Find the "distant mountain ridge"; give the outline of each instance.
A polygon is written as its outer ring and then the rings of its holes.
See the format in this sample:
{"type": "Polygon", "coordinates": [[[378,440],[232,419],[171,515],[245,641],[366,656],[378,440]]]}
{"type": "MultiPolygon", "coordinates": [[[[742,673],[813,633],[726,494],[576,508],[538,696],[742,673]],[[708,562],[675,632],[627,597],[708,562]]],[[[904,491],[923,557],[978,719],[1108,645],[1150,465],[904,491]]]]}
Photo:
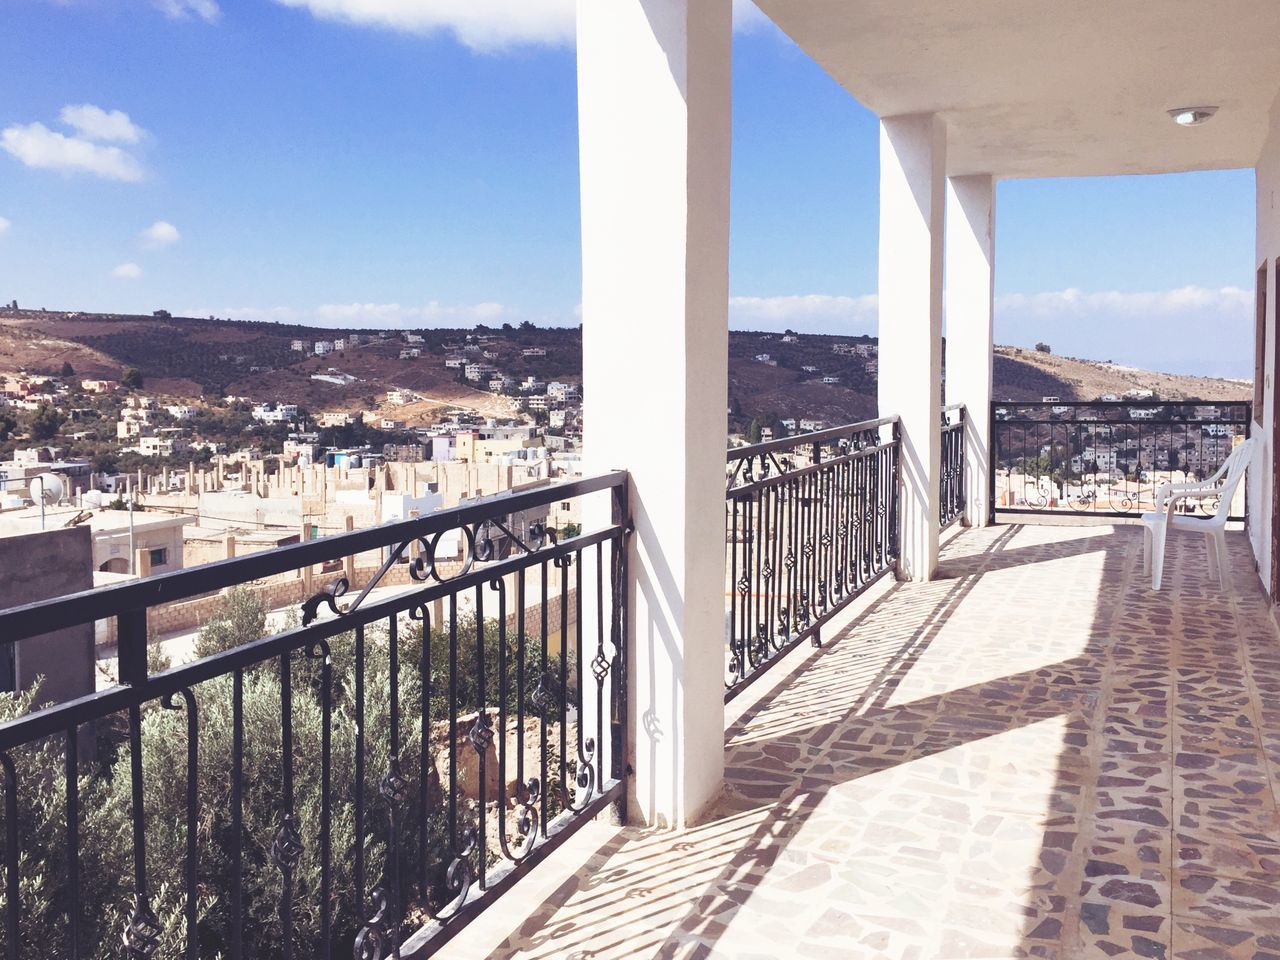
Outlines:
{"type": "MultiPolygon", "coordinates": [[[[494,394],[462,381],[457,370],[444,365],[470,334],[488,336],[484,351],[471,353],[510,377],[581,382],[581,328],[541,328],[526,324],[464,329],[370,330],[185,317],[108,314],[0,308],[0,373],[23,370],[54,375],[68,362],[79,377],[118,378],[126,367],[137,367],[144,375],[147,392],[178,397],[233,395],[303,404],[313,410],[360,407],[394,387],[408,388],[439,402],[499,411],[505,408],[494,394]],[[292,350],[293,340],[303,340],[311,351],[316,341],[332,341],[352,333],[369,338],[370,343],[318,357],[292,350]],[[401,359],[406,332],[421,336],[420,357],[401,359]],[[356,379],[340,384],[312,379],[332,370],[356,379]]],[[[753,420],[812,419],[834,424],[876,416],[876,341],[872,337],[731,331],[729,408],[735,429],[753,420]]],[[[1037,400],[1046,395],[1081,401],[1144,387],[1168,399],[1248,400],[1253,392],[1248,382],[1156,373],[1013,347],[997,347],[993,368],[996,400],[1037,400]]]]}

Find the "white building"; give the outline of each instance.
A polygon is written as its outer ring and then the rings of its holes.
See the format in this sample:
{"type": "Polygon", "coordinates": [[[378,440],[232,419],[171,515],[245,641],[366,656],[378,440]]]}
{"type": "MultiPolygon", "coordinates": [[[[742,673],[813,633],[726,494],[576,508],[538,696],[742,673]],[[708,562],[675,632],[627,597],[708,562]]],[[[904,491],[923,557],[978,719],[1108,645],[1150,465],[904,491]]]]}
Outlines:
{"type": "Polygon", "coordinates": [[[579,389],[575,384],[552,381],[547,384],[547,395],[550,400],[560,402],[567,402],[577,397],[579,389]]]}
{"type": "Polygon", "coordinates": [[[174,419],[181,421],[187,421],[193,419],[199,413],[199,408],[191,405],[169,405],[164,408],[174,419]]]}
{"type": "Polygon", "coordinates": [[[295,339],[290,342],[291,350],[299,352],[306,352],[306,342],[299,339],[295,339]]]}
{"type": "Polygon", "coordinates": [[[314,345],[314,352],[316,356],[323,356],[329,354],[333,349],[333,343],[330,341],[316,341],[314,345]]]}
{"type": "Polygon", "coordinates": [[[279,424],[291,422],[298,417],[299,409],[297,405],[289,404],[275,404],[266,403],[255,405],[251,411],[251,415],[253,419],[266,424],[279,424]]]}

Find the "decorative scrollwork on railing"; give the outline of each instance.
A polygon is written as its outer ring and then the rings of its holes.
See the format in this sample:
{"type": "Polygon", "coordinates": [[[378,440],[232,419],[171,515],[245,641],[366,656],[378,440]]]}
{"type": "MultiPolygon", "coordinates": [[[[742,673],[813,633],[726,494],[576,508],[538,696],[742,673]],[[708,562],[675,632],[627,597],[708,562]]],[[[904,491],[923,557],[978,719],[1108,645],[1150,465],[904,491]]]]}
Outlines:
{"type": "Polygon", "coordinates": [[[124,947],[130,960],[148,960],[157,952],[163,930],[156,915],[143,898],[137,898],[128,925],[122,937],[124,947]]]}
{"type": "Polygon", "coordinates": [[[305,849],[293,813],[286,813],[274,838],[271,850],[273,861],[282,872],[293,873],[305,849]]]}
{"type": "Polygon", "coordinates": [[[406,779],[402,774],[399,760],[394,757],[390,759],[388,769],[379,783],[379,793],[388,805],[389,809],[393,811],[403,805],[407,799],[409,785],[406,779]]]}
{"type": "Polygon", "coordinates": [[[328,606],[331,612],[336,616],[343,616],[344,612],[338,606],[337,601],[347,593],[349,588],[349,581],[343,577],[328,585],[318,593],[304,601],[302,605],[302,626],[308,626],[318,618],[319,608],[323,605],[328,606]]]}
{"type": "Polygon", "coordinates": [[[447,867],[445,874],[445,885],[451,896],[449,902],[438,911],[429,911],[438,922],[444,923],[455,917],[465,904],[476,878],[475,866],[472,860],[478,845],[479,831],[475,824],[467,824],[462,831],[460,845],[454,858],[447,867]]]}
{"type": "Polygon", "coordinates": [[[540,673],[538,677],[538,683],[534,691],[529,695],[529,701],[539,712],[545,712],[553,706],[560,704],[562,698],[554,674],[549,669],[540,673]]]}
{"type": "Polygon", "coordinates": [[[519,860],[527,856],[537,843],[541,800],[541,782],[538,777],[532,776],[525,782],[516,786],[516,799],[517,803],[516,820],[517,844],[512,859],[519,860]]]}
{"type": "Polygon", "coordinates": [[[568,808],[576,813],[584,809],[594,793],[596,785],[596,743],[594,737],[587,737],[582,743],[576,766],[574,782],[577,795],[569,799],[568,808]]]}
{"type": "Polygon", "coordinates": [[[375,911],[358,933],[355,939],[353,952],[354,960],[385,960],[391,950],[391,938],[389,930],[389,901],[386,890],[381,886],[372,891],[370,898],[375,911]]]}

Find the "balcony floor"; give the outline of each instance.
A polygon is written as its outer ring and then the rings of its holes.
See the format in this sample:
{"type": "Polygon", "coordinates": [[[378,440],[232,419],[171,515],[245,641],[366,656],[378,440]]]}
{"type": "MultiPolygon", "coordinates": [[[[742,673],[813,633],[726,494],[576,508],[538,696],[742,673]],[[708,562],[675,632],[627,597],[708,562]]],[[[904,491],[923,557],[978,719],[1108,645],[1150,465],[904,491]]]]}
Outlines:
{"type": "Polygon", "coordinates": [[[1229,597],[1220,597],[1204,575],[1205,552],[1200,537],[1172,537],[1164,592],[1153,595],[1141,572],[1140,528],[1012,526],[962,532],[945,546],[939,580],[895,586],[794,677],[728,731],[726,794],[704,825],[681,834],[630,829],[615,833],[493,955],[514,958],[861,958],[1044,957],[1280,958],[1280,647],[1242,535],[1232,534],[1233,582],[1229,597]]]}

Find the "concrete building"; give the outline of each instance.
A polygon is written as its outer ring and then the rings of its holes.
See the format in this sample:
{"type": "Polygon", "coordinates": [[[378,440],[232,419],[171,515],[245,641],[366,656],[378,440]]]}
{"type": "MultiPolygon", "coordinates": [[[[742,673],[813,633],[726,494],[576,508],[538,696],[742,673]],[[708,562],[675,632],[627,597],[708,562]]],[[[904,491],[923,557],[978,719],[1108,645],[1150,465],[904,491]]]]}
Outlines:
{"type": "MultiPolygon", "coordinates": [[[[0,528],[0,609],[89,590],[94,586],[92,534],[87,527],[59,527],[9,534],[0,528]]],[[[94,692],[95,683],[94,624],[83,624],[4,646],[0,651],[0,691],[24,690],[40,679],[40,701],[61,702],[94,692]]]]}
{"type": "MultiPolygon", "coordinates": [[[[93,571],[125,573],[141,576],[183,569],[182,527],[195,521],[194,517],[144,510],[131,511],[86,507],[89,517],[77,524],[91,530],[92,544],[90,562],[93,571]]],[[[42,518],[39,506],[0,514],[0,538],[39,533],[42,529],[46,532],[62,527],[82,513],[81,507],[47,507],[42,518]]]]}

